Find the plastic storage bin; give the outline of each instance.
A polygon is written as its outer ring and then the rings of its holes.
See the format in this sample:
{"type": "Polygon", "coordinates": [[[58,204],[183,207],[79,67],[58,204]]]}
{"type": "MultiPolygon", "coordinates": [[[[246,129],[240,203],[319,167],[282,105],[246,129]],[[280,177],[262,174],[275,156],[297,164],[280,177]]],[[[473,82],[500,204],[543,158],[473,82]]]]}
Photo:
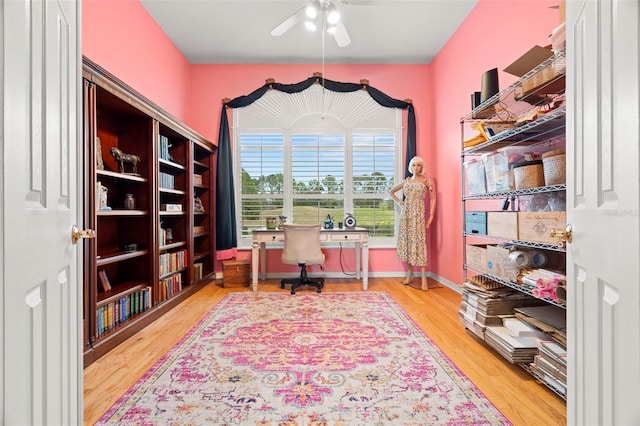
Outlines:
{"type": "Polygon", "coordinates": [[[466,175],[467,186],[468,194],[472,195],[477,194],[483,194],[487,192],[485,168],[483,162],[476,159],[472,160],[464,164],[466,175]]]}
{"type": "Polygon", "coordinates": [[[507,151],[503,150],[498,150],[484,156],[483,160],[486,176],[486,180],[487,192],[491,193],[492,192],[507,191],[511,190],[509,172],[510,174],[509,159],[509,155],[507,151]]]}

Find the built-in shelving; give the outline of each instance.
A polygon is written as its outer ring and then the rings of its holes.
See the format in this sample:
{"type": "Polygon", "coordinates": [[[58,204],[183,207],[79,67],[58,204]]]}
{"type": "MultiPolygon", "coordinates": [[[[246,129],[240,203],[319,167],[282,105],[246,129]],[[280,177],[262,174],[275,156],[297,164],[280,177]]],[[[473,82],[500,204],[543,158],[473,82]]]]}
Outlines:
{"type": "Polygon", "coordinates": [[[193,209],[195,196],[209,208],[213,205],[210,181],[203,185],[203,190],[194,193],[192,175],[210,169],[215,157],[215,146],[90,60],[83,58],[85,175],[85,227],[96,231],[96,239],[86,240],[84,287],[84,363],[88,365],[171,308],[216,275],[213,266],[214,249],[198,243],[194,244],[194,238],[200,240],[214,228],[213,216],[207,215],[197,221],[192,218],[202,216],[193,209]],[[197,146],[197,162],[193,161],[192,149],[197,146]],[[122,163],[116,157],[121,154],[124,159],[122,163]],[[196,280],[195,268],[200,271],[196,280]]]}

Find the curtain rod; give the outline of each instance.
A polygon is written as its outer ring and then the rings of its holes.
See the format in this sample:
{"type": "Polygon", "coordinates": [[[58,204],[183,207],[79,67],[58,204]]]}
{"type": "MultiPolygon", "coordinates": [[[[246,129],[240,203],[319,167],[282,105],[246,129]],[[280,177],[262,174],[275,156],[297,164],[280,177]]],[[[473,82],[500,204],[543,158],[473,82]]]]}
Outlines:
{"type": "MultiPolygon", "coordinates": [[[[265,78],[265,85],[268,85],[270,90],[273,89],[272,85],[276,82],[274,78],[265,78]]],[[[369,79],[361,79],[359,83],[363,86],[361,90],[366,90],[366,87],[369,86],[369,79]]],[[[317,79],[322,77],[322,72],[314,72],[312,77],[317,79]]],[[[225,97],[220,102],[224,105],[232,100],[232,98],[225,97]]],[[[402,100],[408,104],[412,104],[412,98],[407,98],[402,100]]],[[[316,85],[318,82],[316,80],[316,85]]]]}

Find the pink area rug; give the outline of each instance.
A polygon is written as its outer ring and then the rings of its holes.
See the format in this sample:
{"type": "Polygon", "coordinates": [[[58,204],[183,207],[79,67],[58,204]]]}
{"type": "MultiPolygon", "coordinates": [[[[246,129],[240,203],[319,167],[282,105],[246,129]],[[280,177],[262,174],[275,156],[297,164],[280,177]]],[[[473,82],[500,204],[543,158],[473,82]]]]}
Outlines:
{"type": "Polygon", "coordinates": [[[239,293],[229,294],[219,303],[102,416],[97,424],[148,425],[469,425],[509,425],[508,421],[431,341],[385,292],[368,292],[339,293],[239,293]]]}

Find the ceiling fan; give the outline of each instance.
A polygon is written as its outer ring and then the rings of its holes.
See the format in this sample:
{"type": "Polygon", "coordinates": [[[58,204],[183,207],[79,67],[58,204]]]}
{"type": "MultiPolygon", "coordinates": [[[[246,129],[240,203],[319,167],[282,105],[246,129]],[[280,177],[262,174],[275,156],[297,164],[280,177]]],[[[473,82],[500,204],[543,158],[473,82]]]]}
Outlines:
{"type": "Polygon", "coordinates": [[[271,31],[271,35],[275,36],[279,36],[283,34],[300,22],[304,22],[305,26],[308,30],[313,31],[319,28],[328,32],[333,35],[338,46],[345,47],[351,43],[350,37],[343,23],[339,12],[332,0],[311,0],[308,4],[295,12],[271,31]]]}

